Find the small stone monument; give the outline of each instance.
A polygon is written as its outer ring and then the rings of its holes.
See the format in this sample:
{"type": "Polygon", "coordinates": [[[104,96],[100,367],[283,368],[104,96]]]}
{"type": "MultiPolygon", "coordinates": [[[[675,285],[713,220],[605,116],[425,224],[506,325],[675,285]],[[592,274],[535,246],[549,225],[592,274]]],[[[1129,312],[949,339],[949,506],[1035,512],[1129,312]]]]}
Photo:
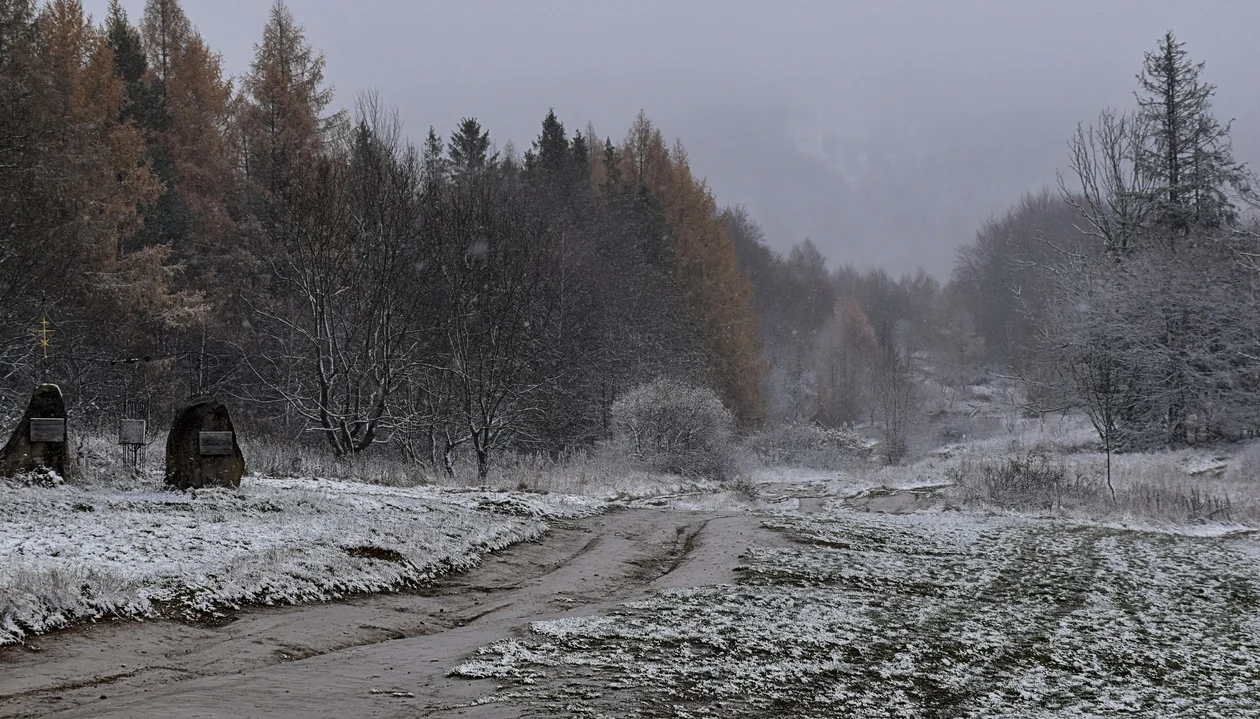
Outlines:
{"type": "Polygon", "coordinates": [[[42,469],[50,470],[63,478],[68,478],[73,467],[66,429],[66,410],[63,396],[58,386],[47,383],[35,389],[25,412],[6,444],[0,452],[0,476],[9,477],[42,469]]]}
{"type": "Polygon", "coordinates": [[[245,470],[245,463],[227,408],[213,397],[203,395],[190,398],[177,412],[167,439],[165,481],[167,485],[181,489],[212,487],[238,487],[245,470]]]}

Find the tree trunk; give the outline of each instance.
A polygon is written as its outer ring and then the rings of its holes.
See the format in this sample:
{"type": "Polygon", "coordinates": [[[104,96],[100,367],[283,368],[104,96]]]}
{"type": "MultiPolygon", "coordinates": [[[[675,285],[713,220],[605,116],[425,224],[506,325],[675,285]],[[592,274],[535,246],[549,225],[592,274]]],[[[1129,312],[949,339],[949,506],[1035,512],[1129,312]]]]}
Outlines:
{"type": "Polygon", "coordinates": [[[490,461],[489,452],[483,447],[479,446],[476,451],[478,467],[478,479],[480,483],[484,484],[487,478],[490,467],[490,461]]]}

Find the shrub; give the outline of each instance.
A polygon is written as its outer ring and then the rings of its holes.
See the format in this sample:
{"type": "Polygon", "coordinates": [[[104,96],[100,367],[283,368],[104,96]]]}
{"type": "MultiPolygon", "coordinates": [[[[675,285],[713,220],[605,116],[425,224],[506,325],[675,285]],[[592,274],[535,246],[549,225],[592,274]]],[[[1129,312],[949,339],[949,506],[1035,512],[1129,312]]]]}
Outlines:
{"type": "Polygon", "coordinates": [[[692,386],[675,380],[661,378],[632,390],[615,401],[612,407],[612,424],[614,439],[636,457],[658,471],[684,475],[726,479],[732,472],[734,455],[732,442],[734,418],[715,393],[706,388],[692,386]]]}
{"type": "Polygon", "coordinates": [[[1095,488],[1087,485],[1079,478],[1070,481],[1064,464],[1053,460],[1045,453],[1034,451],[997,461],[966,462],[947,470],[947,477],[962,489],[967,498],[1010,508],[1052,509],[1057,504],[1061,506],[1065,495],[1096,494],[1095,488]]]}
{"type": "Polygon", "coordinates": [[[745,445],[766,465],[788,465],[806,467],[814,469],[830,469],[849,461],[866,458],[870,451],[862,437],[852,430],[837,428],[831,429],[812,424],[796,422],[787,422],[768,426],[749,437],[745,445]]]}

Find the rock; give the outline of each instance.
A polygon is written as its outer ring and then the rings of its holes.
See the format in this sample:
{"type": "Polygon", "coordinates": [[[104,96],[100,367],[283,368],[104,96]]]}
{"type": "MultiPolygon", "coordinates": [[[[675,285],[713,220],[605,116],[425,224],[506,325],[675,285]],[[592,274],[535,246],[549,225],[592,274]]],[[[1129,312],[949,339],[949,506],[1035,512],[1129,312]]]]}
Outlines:
{"type": "Polygon", "coordinates": [[[214,487],[238,488],[245,470],[245,463],[228,410],[223,404],[212,397],[201,395],[189,399],[177,412],[167,439],[165,481],[168,486],[183,489],[214,487]],[[227,453],[219,455],[203,453],[201,432],[231,432],[230,448],[224,447],[227,453]]]}
{"type": "Polygon", "coordinates": [[[12,478],[16,476],[31,473],[43,476],[53,475],[68,479],[73,469],[73,465],[66,427],[66,411],[63,397],[58,385],[46,384],[35,389],[25,412],[0,454],[0,476],[12,478]],[[61,421],[60,441],[31,441],[31,419],[52,419],[61,421]]]}

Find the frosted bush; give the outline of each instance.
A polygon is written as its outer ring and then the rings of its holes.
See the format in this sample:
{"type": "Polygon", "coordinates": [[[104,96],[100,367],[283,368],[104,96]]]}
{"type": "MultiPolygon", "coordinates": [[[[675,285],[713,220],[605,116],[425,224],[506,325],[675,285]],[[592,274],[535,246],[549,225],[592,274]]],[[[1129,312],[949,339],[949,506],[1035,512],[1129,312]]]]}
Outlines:
{"type": "Polygon", "coordinates": [[[614,402],[612,409],[612,421],[615,440],[634,456],[658,471],[723,479],[730,475],[733,463],[733,435],[734,417],[712,390],[687,384],[671,379],[662,378],[631,390],[614,402]]]}
{"type": "Polygon", "coordinates": [[[863,438],[852,430],[841,428],[827,428],[812,424],[796,422],[788,422],[769,425],[748,438],[746,445],[765,465],[788,465],[822,469],[830,469],[849,461],[866,458],[869,454],[869,448],[863,438]]]}
{"type": "Polygon", "coordinates": [[[966,460],[946,471],[946,476],[962,493],[964,500],[983,505],[993,505],[1009,508],[1050,510],[1057,506],[1061,508],[1066,498],[1074,503],[1100,504],[1104,501],[1101,487],[1081,475],[1072,476],[1063,462],[1055,460],[1043,452],[1030,451],[1026,453],[1000,459],[966,460]]]}

